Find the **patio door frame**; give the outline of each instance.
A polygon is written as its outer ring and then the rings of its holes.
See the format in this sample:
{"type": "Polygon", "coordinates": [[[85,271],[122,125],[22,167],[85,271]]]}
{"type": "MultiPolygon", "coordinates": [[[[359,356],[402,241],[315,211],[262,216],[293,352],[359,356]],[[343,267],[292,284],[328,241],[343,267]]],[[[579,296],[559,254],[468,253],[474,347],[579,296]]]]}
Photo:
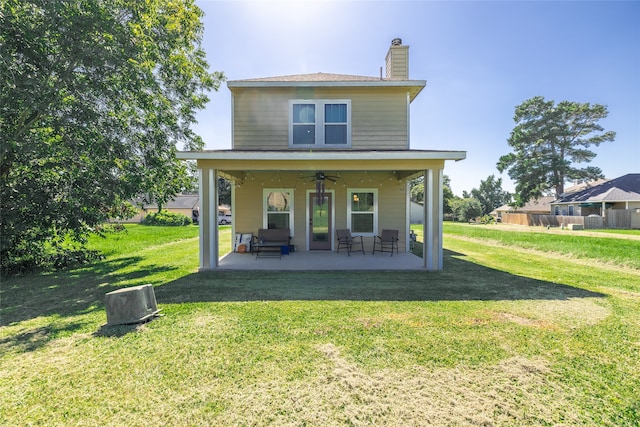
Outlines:
{"type": "MultiPolygon", "coordinates": [[[[311,227],[310,223],[312,211],[311,213],[310,209],[311,195],[316,193],[315,189],[306,189],[306,209],[305,207],[306,214],[305,227],[306,245],[305,250],[310,252],[310,235],[311,227]]],[[[334,234],[335,228],[335,190],[329,189],[325,190],[325,194],[330,194],[331,198],[330,216],[330,228],[329,233],[330,249],[332,252],[335,248],[334,234]]]]}

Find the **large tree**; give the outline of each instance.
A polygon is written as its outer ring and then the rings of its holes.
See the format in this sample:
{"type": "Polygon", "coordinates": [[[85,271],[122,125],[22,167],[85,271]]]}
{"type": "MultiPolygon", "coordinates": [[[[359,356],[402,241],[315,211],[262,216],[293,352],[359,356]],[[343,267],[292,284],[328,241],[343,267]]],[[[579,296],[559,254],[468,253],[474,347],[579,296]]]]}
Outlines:
{"type": "Polygon", "coordinates": [[[608,113],[606,106],[595,104],[564,101],[558,103],[547,101],[542,97],[538,96],[525,101],[516,107],[514,119],[516,125],[507,141],[514,151],[500,157],[497,166],[500,172],[507,170],[509,175],[516,182],[516,198],[521,205],[552,190],[557,197],[564,192],[564,183],[570,180],[589,180],[603,177],[601,169],[594,167],[580,167],[581,164],[592,162],[596,155],[589,147],[597,146],[603,142],[615,140],[615,132],[605,131],[597,122],[607,117],[608,113]]]}
{"type": "Polygon", "coordinates": [[[478,189],[474,188],[471,191],[470,196],[480,202],[482,206],[482,214],[485,215],[490,214],[494,209],[510,202],[511,201],[511,197],[510,193],[502,189],[502,178],[496,179],[494,175],[490,175],[486,180],[481,180],[478,189]]]}
{"type": "Polygon", "coordinates": [[[482,206],[480,202],[476,199],[467,197],[463,198],[455,197],[449,201],[451,206],[452,212],[457,221],[470,221],[482,215],[482,206]]]}
{"type": "MultiPolygon", "coordinates": [[[[410,181],[410,187],[411,197],[412,201],[419,203],[424,203],[424,176],[422,175],[416,178],[415,178],[410,181]]],[[[451,209],[449,205],[449,200],[453,199],[454,196],[450,186],[450,179],[448,175],[443,175],[443,211],[445,214],[452,213],[451,209]]]]}
{"type": "Polygon", "coordinates": [[[224,76],[219,72],[209,73],[201,43],[203,29],[201,21],[202,11],[190,0],[2,0],[0,4],[0,141],[1,241],[0,252],[3,270],[9,269],[11,263],[28,261],[36,265],[46,250],[56,252],[69,237],[80,243],[91,228],[105,220],[117,204],[143,193],[161,202],[173,195],[186,179],[186,166],[175,159],[176,148],[200,149],[203,141],[189,128],[195,121],[195,112],[206,104],[208,90],[217,89],[224,76]]]}

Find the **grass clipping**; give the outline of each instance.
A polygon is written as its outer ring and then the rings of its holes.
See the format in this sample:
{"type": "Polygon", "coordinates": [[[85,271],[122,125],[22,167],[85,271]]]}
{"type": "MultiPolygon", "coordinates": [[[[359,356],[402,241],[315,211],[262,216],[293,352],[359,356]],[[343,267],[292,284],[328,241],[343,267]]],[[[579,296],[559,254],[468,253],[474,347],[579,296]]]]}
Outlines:
{"type": "Polygon", "coordinates": [[[468,368],[439,369],[431,371],[419,366],[410,371],[379,372],[371,376],[344,359],[335,345],[325,344],[316,348],[326,357],[326,363],[321,368],[321,374],[316,381],[300,383],[267,382],[253,385],[248,389],[238,390],[243,395],[233,396],[224,418],[235,423],[284,426],[297,425],[392,425],[415,426],[441,425],[478,426],[538,424],[550,422],[554,425],[560,413],[564,422],[575,422],[567,411],[567,402],[557,400],[563,393],[559,390],[553,390],[546,380],[548,370],[542,361],[515,357],[494,366],[474,369],[468,368]],[[241,415],[239,419],[233,419],[235,415],[241,415]]]}

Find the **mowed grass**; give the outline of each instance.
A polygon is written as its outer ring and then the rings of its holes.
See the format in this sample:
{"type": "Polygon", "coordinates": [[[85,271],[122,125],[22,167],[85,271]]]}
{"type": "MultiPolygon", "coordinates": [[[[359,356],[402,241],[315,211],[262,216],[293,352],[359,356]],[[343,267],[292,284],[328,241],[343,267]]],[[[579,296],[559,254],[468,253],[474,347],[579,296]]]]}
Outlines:
{"type": "MultiPolygon", "coordinates": [[[[538,230],[518,233],[523,241],[503,235],[503,228],[446,224],[444,271],[438,272],[198,272],[198,227],[164,228],[130,227],[126,233],[92,241],[92,246],[105,248],[107,259],[85,268],[2,280],[0,335],[0,425],[194,426],[381,425],[523,426],[570,425],[637,426],[640,422],[640,269],[633,264],[634,245],[622,251],[601,247],[636,241],[613,237],[600,241],[600,257],[578,255],[580,244],[573,234],[559,236],[547,250],[538,230]],[[142,325],[107,327],[103,301],[106,291],[151,282],[164,316],[142,325]]],[[[230,248],[230,228],[221,228],[221,254],[230,248]]],[[[581,235],[582,244],[590,247],[592,236],[581,235]]]]}
{"type": "Polygon", "coordinates": [[[551,254],[567,254],[581,259],[603,261],[617,265],[640,269],[640,230],[619,230],[627,232],[614,234],[614,230],[609,230],[605,233],[599,230],[595,232],[563,230],[553,229],[549,230],[543,227],[536,227],[526,228],[500,224],[485,226],[447,223],[445,227],[447,235],[472,238],[482,240],[486,242],[545,252],[551,254]]]}

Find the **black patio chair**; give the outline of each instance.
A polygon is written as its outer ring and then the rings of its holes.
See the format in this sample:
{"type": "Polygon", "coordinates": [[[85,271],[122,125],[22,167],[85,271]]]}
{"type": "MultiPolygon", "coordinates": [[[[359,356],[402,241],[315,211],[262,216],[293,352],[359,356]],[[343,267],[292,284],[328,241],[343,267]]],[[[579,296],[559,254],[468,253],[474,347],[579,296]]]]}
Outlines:
{"type": "Polygon", "coordinates": [[[363,243],[362,236],[352,236],[349,229],[336,229],[338,244],[337,252],[339,252],[341,248],[346,248],[349,257],[353,246],[360,246],[364,256],[365,253],[363,243]]]}
{"type": "Polygon", "coordinates": [[[391,257],[395,248],[396,253],[398,253],[398,243],[399,239],[398,237],[399,231],[392,229],[383,229],[381,235],[374,238],[373,253],[374,255],[376,251],[376,246],[380,247],[379,248],[378,252],[391,252],[391,257]]]}

